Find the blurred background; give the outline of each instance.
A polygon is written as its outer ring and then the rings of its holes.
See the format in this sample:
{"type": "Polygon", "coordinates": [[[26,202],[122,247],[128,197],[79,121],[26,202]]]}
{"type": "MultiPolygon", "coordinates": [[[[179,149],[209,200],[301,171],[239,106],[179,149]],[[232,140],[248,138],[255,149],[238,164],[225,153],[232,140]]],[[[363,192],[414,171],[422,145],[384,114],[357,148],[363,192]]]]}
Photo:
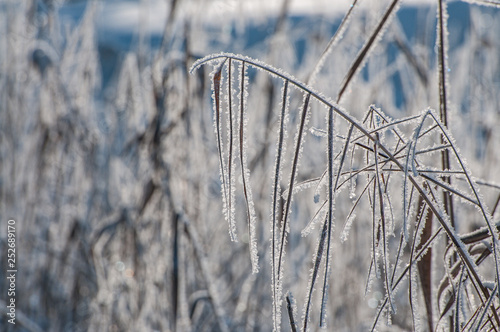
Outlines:
{"type": "MultiPolygon", "coordinates": [[[[0,316],[0,328],[5,331],[263,331],[272,330],[269,243],[269,210],[281,83],[262,72],[249,70],[248,156],[258,220],[257,226],[260,273],[251,274],[244,208],[237,211],[238,242],[231,242],[222,212],[216,138],[213,132],[210,67],[188,73],[195,60],[211,53],[230,52],[254,57],[307,81],[352,2],[348,1],[132,0],[85,1],[39,0],[0,0],[0,267],[7,271],[6,221],[16,219],[18,273],[16,298],[17,326],[8,325],[5,313],[0,316]]],[[[500,8],[450,0],[448,7],[449,126],[474,176],[490,183],[500,183],[498,146],[500,138],[500,8]]],[[[339,104],[360,120],[373,103],[395,119],[418,114],[428,108],[439,109],[436,44],[436,1],[404,1],[339,104]]],[[[384,286],[375,282],[371,292],[364,294],[370,261],[370,217],[359,214],[348,240],[342,244],[336,233],[327,325],[337,331],[365,331],[371,326],[384,286]]],[[[311,85],[334,100],[349,67],[391,1],[359,1],[344,32],[311,85]]],[[[300,233],[317,209],[312,193],[306,192],[294,200],[284,284],[297,300],[300,317],[318,235],[301,237],[300,233]]],[[[302,158],[299,181],[323,174],[325,162],[324,140],[312,134],[302,158]]],[[[388,330],[411,330],[407,294],[400,292],[398,312],[388,330]]],[[[467,232],[478,227],[465,213],[457,217],[458,232],[467,232]]],[[[311,116],[310,127],[326,129],[324,110],[311,116]]],[[[297,93],[290,102],[290,122],[294,125],[301,99],[297,93]]],[[[7,301],[7,280],[0,277],[0,303],[7,301]]],[[[337,206],[340,226],[350,207],[337,206]]],[[[496,198],[485,189],[485,200],[493,207],[496,198]]],[[[288,134],[290,151],[294,134],[288,134]]],[[[238,206],[243,207],[243,198],[238,196],[238,206]]]]}

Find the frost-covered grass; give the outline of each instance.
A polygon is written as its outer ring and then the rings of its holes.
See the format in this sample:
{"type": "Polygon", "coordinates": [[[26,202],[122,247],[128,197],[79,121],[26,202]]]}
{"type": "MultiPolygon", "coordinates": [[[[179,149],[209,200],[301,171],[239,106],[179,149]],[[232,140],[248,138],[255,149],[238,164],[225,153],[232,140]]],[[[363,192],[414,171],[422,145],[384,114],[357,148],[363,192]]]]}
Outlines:
{"type": "MultiPolygon", "coordinates": [[[[137,51],[123,55],[106,91],[102,91],[102,77],[95,24],[100,8],[97,2],[89,1],[83,18],[73,27],[63,28],[55,8],[42,1],[2,1],[0,19],[0,221],[16,219],[18,271],[17,296],[18,324],[30,331],[89,330],[206,331],[333,330],[338,331],[405,330],[499,330],[499,176],[500,38],[500,14],[495,1],[477,1],[472,4],[451,3],[449,17],[445,1],[415,9],[419,24],[408,31],[408,9],[395,0],[381,2],[353,1],[334,32],[320,24],[312,28],[293,17],[287,0],[277,10],[277,19],[264,41],[241,55],[228,52],[243,51],[245,40],[229,43],[231,33],[245,35],[244,25],[257,22],[240,20],[229,34],[225,23],[202,19],[204,2],[193,11],[192,2],[171,2],[160,47],[149,51],[143,34],[137,51]],[[452,16],[466,9],[467,19],[452,16]]],[[[216,3],[210,12],[221,10],[231,10],[230,3],[216,3]]],[[[7,282],[0,280],[0,294],[6,294],[7,282]]],[[[7,242],[2,237],[0,247],[5,253],[7,242]]],[[[2,314],[0,325],[11,328],[2,314]]],[[[331,14],[316,19],[332,20],[331,14]]]]}

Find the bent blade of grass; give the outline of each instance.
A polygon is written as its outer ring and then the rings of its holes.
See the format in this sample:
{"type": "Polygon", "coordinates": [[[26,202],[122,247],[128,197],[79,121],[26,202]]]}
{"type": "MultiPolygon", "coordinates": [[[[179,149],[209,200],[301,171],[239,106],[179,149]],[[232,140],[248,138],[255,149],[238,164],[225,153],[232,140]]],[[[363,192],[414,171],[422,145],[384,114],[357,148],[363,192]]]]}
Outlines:
{"type": "MultiPolygon", "coordinates": [[[[481,301],[484,303],[489,296],[488,290],[484,283],[483,278],[479,275],[479,271],[476,262],[472,258],[461,238],[458,234],[455,233],[455,229],[450,224],[449,220],[446,220],[447,224],[446,226],[450,227],[455,236],[449,238],[452,242],[456,251],[459,253],[459,257],[464,264],[467,268],[467,272],[472,282],[481,301]],[[454,242],[457,241],[458,243],[454,242]]],[[[430,184],[427,184],[426,188],[427,187],[434,201],[437,201],[437,196],[430,184]]],[[[500,326],[499,318],[495,309],[496,308],[492,308],[493,314],[498,325],[500,326]]],[[[436,216],[439,221],[439,217],[437,214],[436,216]]]]}
{"type": "Polygon", "coordinates": [[[232,172],[235,166],[235,159],[233,155],[234,142],[233,123],[233,118],[232,91],[232,65],[233,61],[229,58],[229,63],[227,67],[228,85],[227,99],[228,107],[228,125],[227,123],[228,131],[228,180],[229,192],[227,196],[228,202],[229,226],[233,233],[236,238],[236,232],[235,209],[234,203],[235,201],[235,179],[232,172]]]}
{"type": "Polygon", "coordinates": [[[404,236],[404,241],[407,242],[409,237],[409,226],[408,219],[410,216],[410,211],[411,205],[407,199],[408,192],[407,194],[408,188],[408,169],[410,157],[410,151],[412,151],[412,146],[413,142],[409,142],[408,149],[406,156],[404,171],[403,192],[403,227],[402,231],[404,236]]]}
{"type": "Polygon", "coordinates": [[[308,79],[307,80],[307,84],[314,85],[317,76],[321,70],[328,56],[332,51],[334,47],[342,38],[345,30],[354,10],[357,6],[358,0],[354,0],[350,7],[350,8],[342,20],[340,24],[335,33],[328,43],[326,47],[315,66],[308,79]]]}
{"type": "MultiPolygon", "coordinates": [[[[334,160],[333,155],[334,143],[333,139],[334,135],[334,127],[333,108],[330,108],[328,114],[328,145],[327,149],[328,169],[328,201],[327,226],[327,244],[325,261],[325,272],[323,284],[320,314],[320,327],[324,328],[326,324],[326,304],[328,292],[328,280],[331,272],[330,261],[331,252],[330,252],[332,243],[331,242],[333,227],[334,197],[339,177],[337,173],[336,182],[334,185],[334,160]]],[[[344,158],[349,141],[350,140],[346,139],[344,150],[342,158],[344,158]]],[[[343,159],[339,166],[338,174],[342,169],[343,159]]],[[[348,137],[352,131],[352,125],[349,130],[348,137]]]]}
{"type": "Polygon", "coordinates": [[[477,201],[473,198],[466,196],[466,194],[462,193],[457,189],[454,188],[447,184],[442,182],[435,178],[424,174],[420,174],[423,178],[431,182],[440,187],[443,191],[447,191],[452,194],[456,195],[464,200],[469,202],[476,206],[479,206],[479,202],[477,201]]]}
{"type": "Polygon", "coordinates": [[[343,149],[341,158],[336,175],[334,173],[334,160],[333,156],[334,150],[334,112],[331,106],[328,113],[328,149],[327,153],[328,163],[328,204],[327,225],[328,225],[327,232],[327,241],[325,269],[320,315],[320,328],[326,328],[326,306],[328,291],[328,282],[331,272],[331,265],[330,261],[332,240],[334,204],[335,195],[343,166],[345,161],[345,157],[348,149],[351,136],[354,128],[352,124],[350,125],[343,149]]]}
{"type": "Polygon", "coordinates": [[[259,269],[258,262],[258,252],[256,232],[256,216],[252,192],[250,185],[250,171],[247,165],[246,143],[245,130],[248,121],[246,117],[245,104],[247,91],[246,90],[247,80],[245,63],[244,60],[241,64],[241,69],[239,78],[240,80],[240,104],[239,127],[239,142],[240,160],[242,176],[243,190],[246,203],[248,222],[250,255],[252,267],[252,273],[257,273],[259,269]]]}
{"type": "MultiPolygon", "coordinates": [[[[422,129],[428,113],[430,112],[429,108],[427,111],[420,115],[421,119],[419,124],[414,130],[412,141],[413,143],[411,144],[412,148],[408,153],[409,157],[408,157],[411,162],[412,173],[414,177],[417,177],[419,174],[417,170],[416,161],[416,157],[417,143],[419,139],[422,135],[421,134],[422,129]]],[[[404,171],[407,173],[407,170],[404,171]]]]}
{"type": "Polygon", "coordinates": [[[286,296],[287,310],[289,318],[290,325],[292,332],[296,332],[297,330],[296,316],[297,308],[294,297],[293,296],[291,292],[289,291],[286,296]]]}
{"type": "MultiPolygon", "coordinates": [[[[491,236],[489,233],[489,230],[487,226],[484,226],[472,232],[465,234],[461,236],[462,239],[465,244],[469,244],[481,241],[491,236]]],[[[500,231],[500,222],[498,222],[494,225],[497,229],[497,231],[500,231]]]]}
{"type": "Polygon", "coordinates": [[[473,331],[480,331],[481,327],[481,324],[485,317],[489,309],[487,309],[491,307],[495,304],[493,304],[493,299],[494,299],[498,289],[498,283],[497,283],[494,288],[491,295],[489,296],[488,300],[483,306],[482,312],[480,317],[476,325],[475,323],[475,328],[471,329],[473,331]]]}
{"type": "Polygon", "coordinates": [[[381,176],[379,168],[378,155],[378,149],[379,141],[377,140],[374,145],[374,149],[375,167],[376,170],[375,175],[375,181],[378,191],[379,200],[378,198],[379,205],[381,229],[382,229],[383,260],[383,264],[385,280],[385,285],[388,296],[389,301],[391,308],[391,310],[394,314],[395,310],[391,294],[391,287],[388,276],[389,276],[388,249],[388,242],[386,228],[386,224],[384,200],[382,192],[381,181],[381,176]]]}
{"type": "Polygon", "coordinates": [[[277,274],[280,281],[281,277],[281,273],[282,271],[281,266],[283,262],[287,231],[289,219],[289,215],[291,211],[291,205],[295,182],[299,164],[300,157],[302,149],[303,137],[305,134],[305,127],[308,120],[309,106],[311,93],[307,93],[304,100],[296,135],[295,142],[295,148],[293,156],[292,168],[290,175],[290,180],[288,186],[288,194],[283,213],[281,232],[281,237],[278,264],[278,269],[277,274]]]}
{"type": "Polygon", "coordinates": [[[321,190],[323,186],[326,186],[325,179],[327,179],[328,169],[328,167],[323,173],[319,179],[318,184],[317,182],[316,188],[314,194],[314,200],[316,204],[319,200],[321,194],[321,190]]]}
{"type": "Polygon", "coordinates": [[[372,258],[372,264],[375,270],[375,275],[379,278],[379,270],[377,262],[378,255],[377,251],[378,245],[378,229],[379,227],[377,222],[376,213],[376,184],[375,177],[373,177],[374,181],[373,182],[373,187],[371,191],[368,187],[368,195],[371,212],[372,226],[372,254],[371,252],[372,258]]]}
{"type": "Polygon", "coordinates": [[[317,220],[322,219],[326,215],[325,208],[327,206],[328,200],[326,199],[316,211],[316,212],[301,232],[301,236],[304,237],[308,236],[310,233],[314,228],[317,222],[317,220]]]}
{"type": "MultiPolygon", "coordinates": [[[[397,120],[389,122],[374,129],[368,132],[371,134],[373,134],[381,131],[391,127],[394,127],[400,124],[406,123],[410,123],[417,119],[421,117],[421,115],[417,115],[415,116],[411,116],[397,120]]],[[[396,134],[403,143],[405,143],[401,136],[401,135],[397,130],[393,129],[395,134],[396,134]]],[[[356,141],[359,138],[361,138],[365,136],[361,136],[352,141],[356,141]]]]}
{"type": "Polygon", "coordinates": [[[277,288],[277,275],[276,252],[278,243],[276,238],[278,230],[277,222],[280,197],[280,183],[281,179],[282,155],[284,154],[286,146],[285,141],[287,112],[289,103],[288,88],[288,80],[284,80],[282,95],[282,105],[279,120],[279,128],[273,182],[271,221],[271,260],[272,276],[273,310],[273,322],[275,331],[279,330],[281,301],[280,300],[281,296],[280,291],[281,288],[277,288]]]}
{"type": "Polygon", "coordinates": [[[244,61],[248,64],[273,76],[286,80],[300,90],[305,94],[308,94],[319,102],[327,107],[333,107],[334,111],[351,124],[370,140],[375,141],[374,137],[365,129],[364,125],[360,124],[357,119],[352,116],[345,110],[316,90],[310,86],[301,82],[288,73],[260,61],[245,56],[228,53],[219,53],[215,54],[211,54],[195,62],[190,69],[190,73],[192,73],[203,65],[217,61],[220,59],[225,59],[229,58],[235,60],[244,61]]]}
{"type": "Polygon", "coordinates": [[[395,261],[394,266],[391,277],[391,286],[394,282],[394,280],[396,273],[396,272],[402,260],[403,249],[405,248],[406,244],[404,240],[403,232],[402,230],[400,237],[400,239],[397,252],[395,261]]]}
{"type": "Polygon", "coordinates": [[[222,119],[220,97],[222,78],[222,69],[226,61],[224,59],[215,69],[213,73],[213,80],[212,84],[215,113],[214,125],[217,138],[217,143],[219,162],[222,197],[223,203],[223,213],[226,220],[229,224],[229,233],[232,241],[237,241],[236,232],[234,225],[232,225],[230,216],[231,212],[228,206],[229,201],[228,194],[228,190],[226,180],[226,166],[224,160],[223,153],[222,132],[221,123],[222,119]]]}
{"type": "Polygon", "coordinates": [[[337,103],[339,103],[350,82],[357,72],[362,66],[370,50],[376,45],[377,41],[381,36],[383,32],[383,29],[390,20],[399,4],[399,0],[393,0],[384,14],[381,20],[376,27],[368,40],[361,50],[358,54],[354,62],[350,67],[348,72],[345,77],[337,96],[337,103]]]}
{"type": "MultiPolygon", "coordinates": [[[[301,182],[296,184],[294,187],[294,195],[302,191],[310,188],[314,186],[316,187],[315,192],[315,204],[319,198],[316,197],[316,192],[319,192],[318,188],[322,183],[322,177],[315,177],[317,178],[312,178],[301,182]]],[[[283,199],[286,199],[288,195],[288,189],[285,189],[281,194],[283,199]]]]}
{"type": "Polygon", "coordinates": [[[462,267],[461,272],[458,283],[458,288],[456,292],[456,297],[455,316],[455,321],[454,326],[455,326],[457,331],[458,331],[460,324],[460,319],[459,321],[460,315],[460,304],[462,300],[460,296],[461,294],[461,288],[465,281],[463,281],[464,276],[464,267],[462,267]]]}
{"type": "MultiPolygon", "coordinates": [[[[430,153],[430,152],[441,151],[445,150],[451,147],[451,145],[447,144],[443,145],[435,146],[433,147],[416,151],[416,155],[430,153]]],[[[447,172],[451,172],[451,170],[442,170],[441,172],[442,174],[446,174],[447,172]]]]}
{"type": "MultiPolygon", "coordinates": [[[[440,210],[440,206],[433,201],[422,187],[417,179],[419,175],[416,169],[415,148],[417,140],[425,134],[438,127],[435,126],[420,135],[423,124],[426,118],[432,112],[429,110],[423,114],[421,124],[415,132],[419,133],[413,136],[414,143],[411,158],[414,174],[408,174],[408,178],[410,182],[427,204],[456,248],[460,258],[464,263],[473,280],[483,292],[482,296],[485,296],[485,288],[477,271],[477,267],[471,259],[466,250],[463,243],[453,227],[447,220],[446,214],[440,210]]],[[[349,122],[364,135],[368,140],[375,141],[375,139],[364,126],[346,112],[310,87],[298,81],[291,76],[270,66],[249,58],[230,54],[220,54],[216,55],[212,55],[197,61],[193,67],[193,70],[204,63],[216,60],[222,58],[230,58],[242,61],[248,61],[250,65],[263,70],[272,75],[287,79],[307,96],[306,99],[312,97],[325,105],[333,107],[334,111],[349,122]]],[[[399,170],[404,171],[404,167],[394,155],[389,150],[385,145],[381,144],[379,146],[380,150],[379,154],[388,158],[399,170]]],[[[285,237],[282,233],[282,240],[280,244],[280,258],[283,257],[284,244],[285,237]]],[[[292,174],[293,181],[295,179],[296,163],[294,163],[292,174]]],[[[278,275],[280,275],[282,261],[280,259],[278,269],[278,275]]],[[[289,211],[290,205],[290,199],[287,202],[287,208],[284,212],[289,211]]],[[[288,196],[291,198],[293,192],[293,188],[288,188],[291,189],[288,196]]],[[[296,153],[293,157],[296,161],[298,157],[296,153]]],[[[495,258],[500,255],[496,250],[495,258]]],[[[467,177],[469,182],[471,181],[467,172],[467,177]]],[[[296,149],[300,145],[296,143],[296,149]]],[[[490,226],[490,232],[493,233],[490,226]]],[[[288,222],[288,216],[286,218],[288,222]]],[[[286,227],[283,231],[286,231],[286,227]]]]}
{"type": "Polygon", "coordinates": [[[374,180],[376,178],[372,177],[365,186],[363,190],[356,200],[351,208],[344,224],[343,229],[341,233],[341,241],[343,242],[347,240],[348,235],[354,216],[354,212],[360,201],[371,184],[374,180]]]}
{"type": "MultiPolygon", "coordinates": [[[[477,294],[482,297],[487,291],[477,271],[477,266],[472,258],[468,253],[460,237],[456,233],[439,209],[433,202],[433,201],[411,175],[408,176],[413,185],[427,205],[430,210],[440,223],[441,225],[437,233],[430,237],[417,256],[418,261],[421,257],[419,255],[425,253],[424,249],[427,249],[427,244],[434,240],[440,230],[444,230],[453,244],[459,254],[460,258],[467,268],[468,272],[471,276],[471,279],[478,288],[482,291],[477,294]]],[[[382,310],[381,308],[372,327],[372,331],[375,327],[382,310]]],[[[402,272],[404,274],[410,269],[413,262],[410,262],[409,267],[402,272]]],[[[402,274],[397,282],[392,286],[396,286],[401,281],[403,276],[402,274]]],[[[387,296],[382,307],[383,308],[387,303],[387,296]]],[[[429,188],[434,198],[435,198],[431,188],[429,188]]]]}
{"type": "Polygon", "coordinates": [[[313,267],[311,270],[311,275],[309,279],[307,291],[307,297],[306,302],[304,306],[303,323],[303,332],[307,331],[309,322],[311,302],[312,302],[312,294],[314,290],[314,286],[318,275],[321,262],[324,251],[324,246],[327,235],[328,224],[327,223],[327,218],[325,218],[320,238],[317,248],[313,267]]]}

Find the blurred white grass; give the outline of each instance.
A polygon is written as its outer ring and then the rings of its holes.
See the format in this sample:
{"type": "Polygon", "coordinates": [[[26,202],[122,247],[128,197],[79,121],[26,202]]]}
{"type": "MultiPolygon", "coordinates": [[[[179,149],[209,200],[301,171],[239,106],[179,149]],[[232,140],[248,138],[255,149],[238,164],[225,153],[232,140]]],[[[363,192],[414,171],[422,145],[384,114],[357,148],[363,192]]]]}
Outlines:
{"type": "MultiPolygon", "coordinates": [[[[164,331],[269,330],[273,327],[269,216],[282,82],[251,70],[248,92],[247,158],[257,217],[256,230],[261,272],[252,276],[241,178],[236,178],[236,226],[241,242],[231,243],[222,214],[216,140],[213,134],[208,68],[189,77],[187,70],[198,57],[218,51],[245,52],[244,28],[250,22],[280,14],[281,5],[271,11],[262,3],[222,1],[216,3],[180,1],[166,36],[168,46],[164,53],[144,59],[133,50],[117,58],[118,68],[107,93],[103,94],[98,41],[103,32],[131,30],[146,35],[163,31],[171,7],[159,1],[97,3],[88,7],[82,20],[71,25],[44,1],[2,1],[0,15],[0,226],[9,218],[17,219],[18,231],[19,286],[18,309],[27,319],[23,328],[49,330],[159,330],[164,331]]],[[[457,33],[450,22],[450,129],[474,176],[487,183],[500,183],[498,171],[499,113],[499,10],[467,5],[470,24],[461,43],[454,39],[457,33]]],[[[396,17],[345,94],[341,104],[361,122],[372,103],[394,119],[419,114],[429,106],[438,110],[437,77],[434,50],[436,8],[423,7],[415,11],[421,21],[413,38],[406,41],[405,24],[396,17]],[[405,102],[398,107],[393,77],[398,74],[405,102]]],[[[372,250],[372,208],[366,194],[357,207],[348,238],[341,244],[340,231],[353,203],[347,190],[340,192],[335,211],[336,226],[333,234],[331,275],[326,318],[329,328],[341,331],[364,331],[371,327],[378,303],[383,299],[385,281],[369,273],[372,250]],[[371,291],[363,294],[369,278],[371,291]]],[[[344,1],[337,7],[305,6],[319,16],[319,28],[307,21],[292,21],[306,2],[292,1],[285,11],[286,22],[275,34],[272,25],[249,53],[306,81],[331,36],[330,22],[346,13],[350,2],[344,1]],[[297,41],[303,42],[304,56],[299,62],[297,41]]],[[[283,294],[290,290],[301,314],[307,294],[307,284],[322,225],[318,225],[306,238],[300,234],[328,194],[322,187],[318,205],[314,201],[314,189],[298,192],[291,207],[290,227],[283,279],[283,294]]],[[[374,8],[364,0],[318,76],[314,87],[334,99],[347,70],[389,2],[382,2],[374,8]]],[[[321,176],[326,169],[325,137],[306,135],[297,182],[321,176]]],[[[287,190],[302,95],[291,90],[287,141],[280,192],[287,190]]],[[[392,296],[397,311],[389,328],[379,323],[380,330],[408,330],[413,328],[405,281],[392,296]]],[[[456,225],[459,235],[484,226],[475,208],[456,199],[456,225]]],[[[324,107],[312,102],[309,126],[327,131],[324,107]]],[[[450,267],[437,253],[433,259],[435,290],[450,267]]],[[[499,195],[497,186],[481,186],[481,193],[492,213],[499,195]]],[[[318,328],[321,288],[312,297],[311,329],[318,328]]],[[[390,197],[396,210],[402,206],[401,183],[392,179],[390,197]]],[[[447,299],[445,291],[434,296],[435,322],[447,299]]],[[[494,280],[490,256],[479,272],[489,280],[494,280]]],[[[416,313],[425,318],[425,307],[418,289],[412,293],[419,303],[416,313]]],[[[354,167],[369,159],[357,149],[351,160],[354,167]]],[[[354,192],[360,197],[367,181],[359,177],[354,192]]],[[[387,245],[390,253],[398,249],[398,238],[390,237],[387,245]]],[[[427,165],[437,160],[439,153],[418,158],[427,165]]],[[[281,327],[289,330],[288,313],[283,306],[281,327]]],[[[398,268],[399,273],[410,255],[407,245],[398,268]]],[[[432,249],[443,253],[445,244],[442,236],[432,249]]],[[[465,181],[455,179],[453,184],[465,192],[465,181]]],[[[394,133],[380,133],[386,141],[395,140],[394,133]]],[[[412,123],[402,127],[411,138],[412,123]]],[[[346,137],[348,128],[340,127],[337,134],[346,137]]],[[[409,219],[415,229],[417,208],[409,219]]],[[[6,283],[0,281],[0,294],[5,294],[6,283]]],[[[421,141],[429,148],[439,141],[421,141]]],[[[411,273],[418,288],[417,268],[411,273]]],[[[401,222],[393,222],[398,237],[401,222]]],[[[6,252],[6,242],[1,238],[1,252],[6,252]]],[[[463,289],[474,292],[469,282],[463,289]]],[[[8,327],[3,314],[0,325],[8,327]]],[[[337,142],[336,153],[344,147],[337,142]]],[[[451,315],[439,322],[445,325],[451,315]]],[[[498,222],[498,210],[492,220],[498,222]]]]}

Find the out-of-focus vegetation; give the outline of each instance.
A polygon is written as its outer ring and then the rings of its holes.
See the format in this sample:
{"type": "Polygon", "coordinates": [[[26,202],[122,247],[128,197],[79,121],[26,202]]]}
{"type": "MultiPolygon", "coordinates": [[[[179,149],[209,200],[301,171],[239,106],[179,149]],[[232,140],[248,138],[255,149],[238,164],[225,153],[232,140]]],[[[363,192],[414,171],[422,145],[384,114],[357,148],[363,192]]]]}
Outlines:
{"type": "MultiPolygon", "coordinates": [[[[167,1],[165,28],[159,39],[142,32],[124,55],[103,43],[96,24],[102,8],[99,1],[75,2],[85,9],[74,25],[61,20],[59,1],[0,1],[0,252],[6,253],[5,221],[16,219],[18,274],[16,298],[18,323],[14,328],[2,314],[0,324],[5,330],[50,331],[251,331],[288,330],[305,328],[316,330],[323,323],[332,331],[392,330],[500,330],[498,288],[499,249],[490,232],[499,224],[500,181],[498,144],[500,140],[500,14],[496,1],[461,2],[426,4],[419,7],[400,7],[398,1],[356,1],[337,17],[332,15],[298,16],[286,0],[272,16],[246,15],[243,4],[167,1]],[[189,74],[192,64],[203,56],[218,51],[243,52],[266,63],[231,54],[221,55],[224,67],[201,66],[189,74]],[[259,273],[252,273],[252,258],[258,256],[259,273]],[[221,6],[237,14],[225,18],[221,6]],[[220,72],[221,83],[213,82],[220,72]]],[[[0,303],[5,308],[7,281],[0,278],[0,303]]],[[[1,270],[6,271],[6,255],[1,254],[1,270]]]]}

